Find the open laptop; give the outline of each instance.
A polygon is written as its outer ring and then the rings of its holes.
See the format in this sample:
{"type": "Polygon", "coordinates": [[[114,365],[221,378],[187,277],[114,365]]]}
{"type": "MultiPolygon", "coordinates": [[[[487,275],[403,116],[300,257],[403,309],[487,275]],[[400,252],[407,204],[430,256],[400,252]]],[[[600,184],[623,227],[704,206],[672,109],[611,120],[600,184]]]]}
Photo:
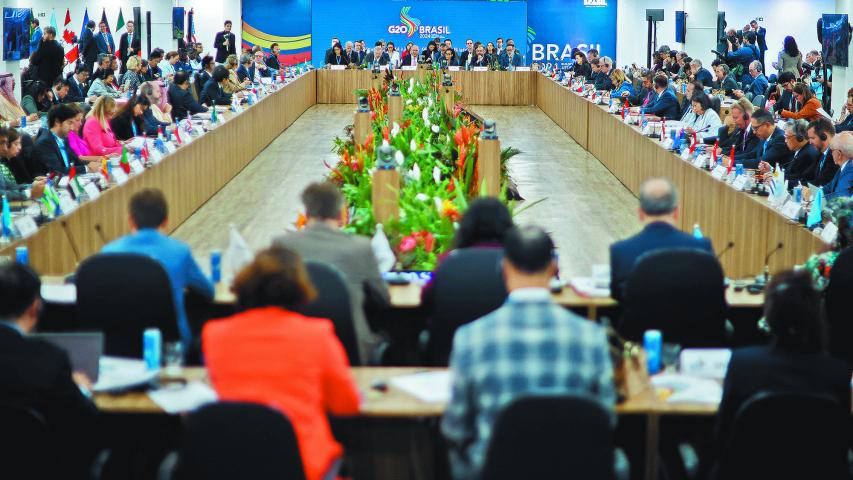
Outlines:
{"type": "Polygon", "coordinates": [[[84,372],[93,383],[97,382],[99,371],[99,362],[103,351],[104,341],[104,334],[100,332],[75,332],[73,333],[42,333],[29,335],[29,337],[44,341],[54,345],[67,352],[71,362],[72,371],[84,372]]]}

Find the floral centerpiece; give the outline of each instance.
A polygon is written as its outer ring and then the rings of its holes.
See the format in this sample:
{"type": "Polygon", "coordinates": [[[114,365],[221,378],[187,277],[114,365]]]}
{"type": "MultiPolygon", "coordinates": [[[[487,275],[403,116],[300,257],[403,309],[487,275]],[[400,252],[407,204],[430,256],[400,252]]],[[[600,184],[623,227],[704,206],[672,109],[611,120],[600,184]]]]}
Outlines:
{"type": "MultiPolygon", "coordinates": [[[[399,194],[399,218],[382,226],[397,257],[396,269],[429,270],[434,268],[439,255],[451,248],[456,223],[466,209],[470,199],[479,195],[477,142],[482,126],[476,115],[466,114],[459,102],[458,92],[453,110],[449,112],[440,97],[441,72],[425,72],[423,80],[411,79],[400,83],[403,111],[401,125],[388,119],[388,91],[390,83],[396,81],[389,74],[381,88],[358,92],[367,97],[371,112],[371,131],[364,144],[356,145],[351,135],[334,139],[333,151],[340,157],[336,165],[328,165],[330,170],[329,179],[340,187],[348,206],[348,216],[345,230],[362,235],[373,235],[377,227],[372,213],[371,184],[376,161],[376,151],[383,143],[395,148],[395,159],[401,178],[399,194]]],[[[502,153],[502,188],[506,182],[506,160],[519,151],[507,148],[502,153]]]]}
{"type": "Polygon", "coordinates": [[[828,284],[831,270],[841,250],[849,246],[849,242],[853,239],[853,198],[837,198],[830,201],[827,207],[830,219],[838,228],[838,235],[836,240],[827,251],[813,255],[807,260],[804,266],[811,274],[818,289],[823,290],[828,284]]]}

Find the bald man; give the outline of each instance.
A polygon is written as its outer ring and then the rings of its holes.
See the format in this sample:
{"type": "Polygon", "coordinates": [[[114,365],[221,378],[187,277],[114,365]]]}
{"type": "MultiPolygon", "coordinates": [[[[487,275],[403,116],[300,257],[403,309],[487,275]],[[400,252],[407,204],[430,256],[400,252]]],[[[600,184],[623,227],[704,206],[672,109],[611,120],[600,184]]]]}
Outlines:
{"type": "Polygon", "coordinates": [[[710,240],[703,238],[698,239],[676,229],[679,213],[676,187],[667,178],[652,178],[645,181],[640,188],[638,216],[644,227],[641,232],[630,238],[614,243],[610,248],[611,278],[611,296],[618,301],[622,300],[627,279],[638,259],[645,254],[653,251],[680,248],[691,248],[714,253],[710,240]]]}

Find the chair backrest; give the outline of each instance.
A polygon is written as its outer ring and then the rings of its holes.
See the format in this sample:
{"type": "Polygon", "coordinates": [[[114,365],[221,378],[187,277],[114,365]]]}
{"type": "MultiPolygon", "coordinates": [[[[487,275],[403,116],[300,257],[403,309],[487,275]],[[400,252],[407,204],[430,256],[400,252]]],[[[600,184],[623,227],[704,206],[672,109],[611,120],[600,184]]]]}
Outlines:
{"type": "Polygon", "coordinates": [[[200,480],[271,479],[304,480],[305,476],[298,443],[292,424],[282,413],[255,403],[214,403],[201,408],[189,417],[184,427],[177,465],[172,478],[200,480]]]}
{"type": "Polygon", "coordinates": [[[52,454],[52,443],[47,425],[42,416],[33,410],[16,406],[0,405],[0,425],[2,425],[2,435],[0,435],[0,478],[11,478],[46,479],[52,477],[49,471],[52,454]]]}
{"type": "Polygon", "coordinates": [[[622,319],[618,329],[623,338],[640,342],[645,331],[651,329],[662,330],[664,342],[680,344],[683,348],[698,347],[719,347],[725,345],[725,318],[727,309],[722,268],[716,258],[707,252],[691,249],[671,249],[651,252],[640,258],[628,278],[625,290],[622,319]]]}
{"type": "Polygon", "coordinates": [[[766,97],[763,95],[756,95],[752,100],[753,105],[757,108],[764,108],[766,104],[766,97]]]}
{"type": "Polygon", "coordinates": [[[853,365],[853,324],[850,320],[849,301],[847,297],[853,290],[853,248],[848,247],[839,254],[834,263],[830,273],[829,284],[825,292],[825,303],[830,333],[829,337],[830,351],[832,355],[853,365]]]}
{"type": "Polygon", "coordinates": [[[160,328],[164,341],[179,340],[176,311],[168,275],[159,262],[142,254],[117,254],[99,254],[88,258],[81,263],[75,275],[79,324],[82,330],[99,330],[104,332],[105,340],[104,355],[142,358],[142,333],[147,328],[160,328]]]}
{"type": "Polygon", "coordinates": [[[431,365],[443,366],[447,365],[455,331],[460,326],[475,320],[495,310],[504,303],[507,293],[502,274],[503,249],[467,248],[453,251],[439,266],[435,272],[433,285],[435,302],[429,330],[430,335],[427,347],[427,362],[431,365]]]}
{"type": "Polygon", "coordinates": [[[489,444],[481,476],[482,480],[566,478],[592,480],[613,478],[614,454],[613,433],[609,414],[600,403],[585,397],[565,395],[555,396],[527,396],[518,398],[508,405],[498,414],[489,444]]]}
{"type": "Polygon", "coordinates": [[[851,423],[850,413],[833,399],[819,395],[763,392],[752,397],[743,404],[736,415],[718,466],[718,478],[733,479],[782,478],[849,479],[847,456],[851,423]]]}
{"type": "Polygon", "coordinates": [[[712,109],[719,115],[721,114],[721,103],[722,103],[719,97],[715,96],[713,96],[711,100],[712,105],[712,109]]]}
{"type": "Polygon", "coordinates": [[[335,332],[345,349],[351,365],[360,365],[351,301],[348,289],[342,274],[335,267],[321,262],[307,261],[306,266],[311,280],[317,290],[317,297],[314,301],[300,309],[300,313],[311,317],[326,318],[332,321],[335,328],[335,332]]]}

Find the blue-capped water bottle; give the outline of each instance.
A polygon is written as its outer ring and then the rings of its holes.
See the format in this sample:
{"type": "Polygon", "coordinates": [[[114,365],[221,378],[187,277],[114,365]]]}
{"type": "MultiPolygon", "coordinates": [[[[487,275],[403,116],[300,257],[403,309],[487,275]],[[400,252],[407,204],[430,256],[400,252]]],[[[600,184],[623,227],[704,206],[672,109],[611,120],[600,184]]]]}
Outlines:
{"type": "Polygon", "coordinates": [[[143,334],[143,352],[145,365],[147,370],[158,370],[161,365],[162,339],[162,335],[160,330],[156,328],[147,328],[143,334]]]}
{"type": "Polygon", "coordinates": [[[16,262],[23,265],[27,265],[29,261],[28,250],[27,246],[20,246],[15,248],[16,258],[16,262]]]}
{"type": "Polygon", "coordinates": [[[652,375],[658,373],[661,369],[662,334],[660,330],[647,330],[644,334],[643,341],[644,349],[646,353],[648,374],[652,375]]]}
{"type": "Polygon", "coordinates": [[[694,238],[698,239],[702,239],[704,237],[703,236],[702,232],[698,223],[695,223],[693,227],[693,234],[694,238]]]}
{"type": "Polygon", "coordinates": [[[20,127],[22,128],[26,128],[27,124],[27,117],[26,115],[22,115],[20,121],[20,127]]]}

